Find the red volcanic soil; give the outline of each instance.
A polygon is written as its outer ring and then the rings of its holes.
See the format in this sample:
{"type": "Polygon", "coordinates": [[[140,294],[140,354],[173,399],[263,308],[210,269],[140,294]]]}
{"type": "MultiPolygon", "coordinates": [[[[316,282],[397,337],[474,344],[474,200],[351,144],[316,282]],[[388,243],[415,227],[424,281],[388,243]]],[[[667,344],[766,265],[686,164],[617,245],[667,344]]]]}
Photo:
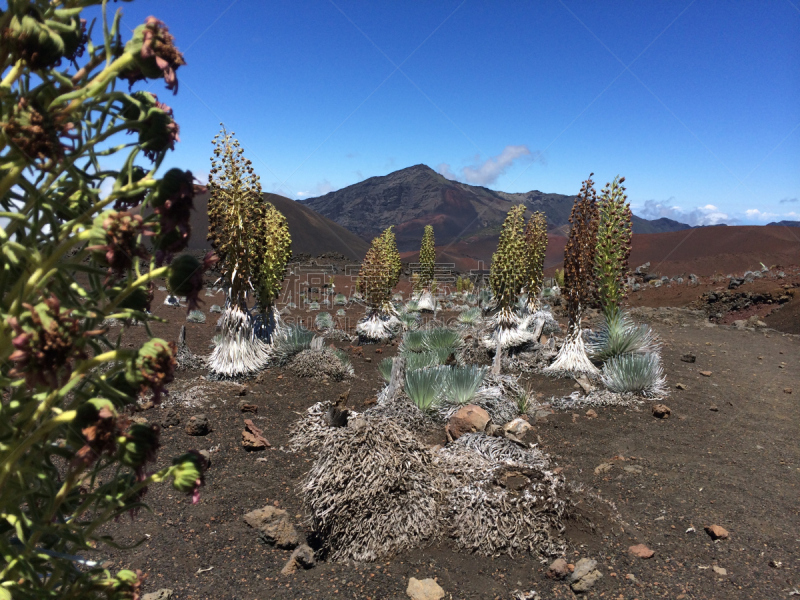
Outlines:
{"type": "MultiPolygon", "coordinates": [[[[634,268],[647,262],[651,263],[650,271],[662,275],[673,276],[693,274],[710,276],[716,273],[727,274],[759,269],[762,262],[767,266],[800,264],[800,229],[781,226],[718,226],[691,229],[677,232],[634,235],[630,266],[634,268]]],[[[443,249],[451,262],[455,262],[457,269],[469,270],[481,260],[488,265],[497,246],[497,236],[464,240],[443,249]]],[[[561,236],[548,235],[548,246],[545,266],[548,276],[556,268],[561,266],[566,238],[561,236]]],[[[407,253],[404,258],[409,261],[415,253],[407,253]]]]}

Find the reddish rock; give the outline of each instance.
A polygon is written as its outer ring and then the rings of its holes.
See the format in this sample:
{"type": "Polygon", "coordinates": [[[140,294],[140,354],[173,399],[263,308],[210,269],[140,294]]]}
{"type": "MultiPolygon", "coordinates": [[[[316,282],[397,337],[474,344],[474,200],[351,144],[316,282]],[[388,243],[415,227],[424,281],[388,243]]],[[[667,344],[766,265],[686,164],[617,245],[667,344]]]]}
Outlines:
{"type": "Polygon", "coordinates": [[[729,536],[729,532],[721,526],[717,525],[711,525],[704,528],[706,532],[711,538],[715,540],[720,539],[727,539],[729,536]]]}
{"type": "Polygon", "coordinates": [[[491,419],[488,413],[481,407],[474,405],[466,405],[458,410],[450,419],[446,426],[446,432],[449,440],[454,440],[467,433],[484,431],[491,419]]]}
{"type": "Polygon", "coordinates": [[[254,404],[249,403],[243,400],[239,402],[239,408],[242,413],[249,413],[256,414],[258,411],[258,406],[254,404]]]}
{"type": "Polygon", "coordinates": [[[559,558],[551,563],[546,573],[547,577],[554,579],[561,580],[565,579],[570,572],[566,560],[562,558],[559,558]]]}
{"type": "Polygon", "coordinates": [[[643,544],[637,544],[629,547],[628,551],[633,555],[639,558],[648,559],[655,555],[654,551],[649,548],[643,544]]]}
{"type": "Polygon", "coordinates": [[[245,419],[245,429],[242,433],[242,446],[247,450],[262,450],[271,447],[271,444],[264,438],[263,433],[250,419],[245,419]]]}

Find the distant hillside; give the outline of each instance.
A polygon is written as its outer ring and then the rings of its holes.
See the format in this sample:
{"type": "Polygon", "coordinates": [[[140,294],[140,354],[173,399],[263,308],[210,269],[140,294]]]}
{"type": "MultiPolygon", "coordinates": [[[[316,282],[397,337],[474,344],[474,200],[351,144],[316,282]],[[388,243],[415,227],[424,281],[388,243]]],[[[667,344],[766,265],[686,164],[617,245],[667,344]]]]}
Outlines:
{"type": "MultiPolygon", "coordinates": [[[[349,258],[360,261],[367,252],[369,245],[362,239],[336,223],[293,200],[276,194],[264,193],[264,198],[275,205],[278,210],[287,218],[292,239],[292,251],[295,255],[304,253],[316,256],[326,252],[338,252],[349,258]]],[[[192,234],[190,240],[190,249],[197,250],[211,248],[206,239],[208,228],[208,220],[207,207],[209,194],[205,192],[195,196],[194,202],[195,210],[192,216],[192,234]]]]}
{"type": "MultiPolygon", "coordinates": [[[[694,274],[705,275],[736,273],[759,269],[762,263],[768,266],[777,265],[797,265],[800,261],[800,239],[789,230],[783,227],[745,226],[729,226],[725,227],[698,227],[681,231],[652,234],[634,234],[629,265],[631,269],[650,261],[652,272],[670,276],[694,274]]],[[[465,271],[476,268],[481,261],[487,269],[491,262],[491,257],[497,246],[497,235],[471,238],[437,250],[437,258],[443,255],[442,262],[454,262],[458,270],[465,271]]],[[[548,235],[548,246],[545,261],[545,271],[550,275],[556,267],[561,267],[566,237],[548,235]]],[[[417,254],[410,252],[403,255],[407,261],[417,254]]]]}
{"type": "Polygon", "coordinates": [[[781,226],[796,227],[800,227],[800,221],[796,221],[782,220],[783,221],[767,223],[767,226],[781,226]]]}
{"type": "MultiPolygon", "coordinates": [[[[536,190],[525,193],[508,193],[449,180],[425,165],[416,165],[379,177],[375,177],[322,196],[305,200],[303,204],[334,221],[365,240],[369,240],[391,225],[395,225],[398,247],[403,252],[418,250],[424,227],[430,223],[434,226],[437,244],[449,244],[479,236],[496,236],[509,209],[515,204],[524,203],[530,211],[543,211],[547,216],[550,234],[565,235],[569,217],[575,196],[540,192],[536,190]]],[[[686,229],[690,226],[667,219],[652,221],[633,216],[634,233],[651,233],[686,229]]]]}

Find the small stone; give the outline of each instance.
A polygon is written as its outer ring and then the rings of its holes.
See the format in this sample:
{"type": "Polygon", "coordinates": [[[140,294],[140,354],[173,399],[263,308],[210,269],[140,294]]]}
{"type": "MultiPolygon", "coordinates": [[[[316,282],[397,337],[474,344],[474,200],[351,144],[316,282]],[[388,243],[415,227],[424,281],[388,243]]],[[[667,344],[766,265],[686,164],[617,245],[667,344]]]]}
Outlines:
{"type": "Polygon", "coordinates": [[[597,565],[597,561],[589,558],[583,558],[578,561],[570,578],[571,583],[577,581],[594,570],[597,565]]]}
{"type": "Polygon", "coordinates": [[[247,395],[248,391],[248,387],[245,385],[237,383],[231,383],[231,391],[237,396],[241,397],[247,395]]]}
{"type": "Polygon", "coordinates": [[[593,587],[597,580],[602,577],[602,573],[599,570],[595,569],[578,580],[571,584],[572,591],[576,593],[584,593],[593,587]]]}
{"type": "Polygon", "coordinates": [[[372,361],[371,357],[366,357],[364,358],[365,362],[369,363],[373,362],[372,361]]]}
{"type": "Polygon", "coordinates": [[[142,600],[172,600],[174,593],[172,589],[164,588],[155,592],[147,593],[142,596],[142,600]]]}
{"type": "Polygon", "coordinates": [[[712,371],[699,371],[700,375],[704,376],[705,377],[711,377],[712,375],[712,371]]]}
{"type": "Polygon", "coordinates": [[[296,548],[301,542],[301,538],[297,531],[290,521],[286,510],[267,505],[263,508],[252,511],[244,516],[245,522],[258,531],[262,540],[271,545],[286,549],[296,548]]]}
{"type": "Polygon", "coordinates": [[[306,544],[302,544],[295,549],[289,560],[281,571],[281,574],[288,575],[295,573],[300,568],[309,569],[315,566],[315,562],[314,551],[306,544]]]}
{"type": "Polygon", "coordinates": [[[221,306],[215,304],[210,307],[209,312],[214,313],[222,313],[222,309],[221,306]]]}
{"type": "Polygon", "coordinates": [[[654,556],[655,552],[643,544],[637,544],[628,548],[629,553],[639,558],[648,559],[654,556]]]}
{"type": "Polygon", "coordinates": [[[697,356],[692,353],[686,353],[688,354],[683,354],[681,357],[681,361],[689,363],[695,363],[696,361],[696,357],[697,356]]]}
{"type": "Polygon", "coordinates": [[[608,472],[614,467],[611,463],[606,463],[604,462],[599,465],[594,469],[594,473],[596,474],[600,474],[608,472]]]}
{"type": "Polygon", "coordinates": [[[519,443],[523,443],[523,440],[532,427],[528,421],[522,418],[516,418],[503,426],[503,431],[506,438],[519,443]]]}
{"type": "Polygon", "coordinates": [[[551,563],[546,573],[547,577],[552,579],[561,580],[565,579],[569,573],[568,565],[565,559],[561,558],[558,558],[551,563]]]}
{"type": "Polygon", "coordinates": [[[445,428],[448,439],[452,441],[467,433],[484,431],[491,420],[491,418],[486,410],[476,405],[467,405],[460,408],[449,420],[445,428]]]}
{"type": "Polygon", "coordinates": [[[715,540],[720,539],[727,539],[729,536],[729,532],[721,526],[717,525],[711,525],[704,528],[706,532],[711,538],[715,540]]]}
{"type": "Polygon", "coordinates": [[[710,407],[709,405],[709,410],[713,412],[717,412],[719,411],[719,407],[715,405],[711,405],[710,407]]]}
{"type": "Polygon", "coordinates": [[[271,444],[265,438],[261,429],[254,425],[253,421],[249,419],[245,419],[245,429],[242,433],[242,445],[244,449],[249,451],[262,450],[271,447],[271,444]]]}
{"type": "Polygon", "coordinates": [[[160,424],[162,428],[167,428],[176,426],[180,424],[180,418],[177,412],[173,409],[169,409],[166,413],[166,415],[161,419],[160,424]]]}
{"type": "Polygon", "coordinates": [[[622,467],[624,471],[629,473],[636,474],[641,474],[643,472],[643,468],[639,465],[629,465],[629,466],[622,467]]]}
{"type": "Polygon", "coordinates": [[[788,388],[784,388],[783,392],[787,394],[792,394],[792,388],[790,387],[786,387],[788,388]]]}
{"type": "Polygon", "coordinates": [[[209,468],[211,467],[211,452],[208,450],[203,449],[205,450],[200,450],[199,453],[205,458],[206,462],[206,467],[209,468]]]}
{"type": "Polygon", "coordinates": [[[133,422],[137,424],[147,424],[148,422],[148,420],[144,417],[135,417],[134,419],[133,417],[133,422]]]}
{"type": "Polygon", "coordinates": [[[435,580],[430,578],[422,580],[410,577],[406,592],[411,600],[440,600],[445,597],[445,593],[435,580]]]}
{"type": "Polygon", "coordinates": [[[653,416],[660,419],[664,419],[668,418],[671,414],[670,408],[663,404],[657,404],[652,406],[652,412],[653,416]]]}
{"type": "Polygon", "coordinates": [[[188,435],[193,436],[203,436],[208,434],[211,430],[211,428],[207,417],[203,414],[198,414],[189,418],[185,430],[188,435]]]}
{"type": "Polygon", "coordinates": [[[675,385],[676,389],[681,390],[685,390],[686,388],[686,387],[682,382],[681,384],[680,382],[675,385]]]}
{"type": "Polygon", "coordinates": [[[258,410],[258,406],[250,403],[246,400],[239,400],[238,407],[241,413],[248,413],[257,414],[258,410]]]}
{"type": "Polygon", "coordinates": [[[631,582],[635,582],[637,581],[635,576],[636,575],[628,573],[630,574],[626,574],[625,579],[631,581],[631,582]]]}
{"type": "Polygon", "coordinates": [[[728,571],[724,568],[716,566],[713,566],[712,569],[715,573],[721,576],[726,576],[728,571]]]}
{"type": "Polygon", "coordinates": [[[585,413],[587,418],[596,418],[599,416],[598,415],[594,409],[590,409],[585,413]]]}

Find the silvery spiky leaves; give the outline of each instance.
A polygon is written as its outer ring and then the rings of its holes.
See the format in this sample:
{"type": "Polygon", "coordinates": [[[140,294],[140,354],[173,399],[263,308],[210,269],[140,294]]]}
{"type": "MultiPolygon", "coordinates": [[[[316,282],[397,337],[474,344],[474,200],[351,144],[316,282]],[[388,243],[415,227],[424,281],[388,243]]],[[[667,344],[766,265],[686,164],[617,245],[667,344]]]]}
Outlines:
{"type": "Polygon", "coordinates": [[[421,292],[425,290],[429,291],[434,282],[435,270],[435,244],[433,227],[430,225],[425,225],[420,251],[420,267],[419,276],[415,283],[415,291],[421,292]]]}
{"type": "Polygon", "coordinates": [[[303,351],[311,348],[311,343],[314,338],[314,333],[305,329],[300,325],[290,325],[285,327],[281,327],[275,335],[271,351],[271,358],[275,363],[280,365],[285,364],[295,355],[303,351]]]}
{"type": "Polygon", "coordinates": [[[527,307],[530,312],[534,312],[539,308],[538,297],[542,287],[544,262],[548,240],[546,215],[542,212],[534,212],[530,218],[525,230],[525,247],[526,251],[525,272],[525,286],[527,307]]]}
{"type": "Polygon", "coordinates": [[[481,310],[477,307],[472,307],[466,310],[465,310],[459,314],[457,318],[460,324],[467,326],[473,326],[477,324],[480,320],[481,316],[481,310]]]}
{"type": "Polygon", "coordinates": [[[128,424],[125,413],[144,394],[159,403],[174,375],[176,345],[149,336],[137,344],[121,344],[122,328],[154,320],[148,311],[152,282],[168,275],[168,264],[188,243],[194,194],[192,174],[179,169],[158,172],[168,152],[178,140],[178,127],[170,108],[149,94],[140,102],[125,81],[134,70],[165,82],[168,89],[177,89],[176,71],[184,61],[164,23],[152,18],[135,29],[128,44],[129,28],[121,26],[121,13],[96,25],[90,42],[83,7],[100,2],[57,3],[20,1],[3,4],[0,48],[3,66],[2,99],[0,103],[0,209],[5,219],[0,236],[0,386],[3,390],[0,414],[0,508],[4,525],[0,529],[2,597],[79,599],[99,597],[132,598],[141,585],[130,570],[111,574],[95,562],[73,560],[91,548],[102,554],[110,520],[142,507],[147,487],[169,479],[179,492],[195,495],[203,481],[204,462],[191,455],[177,458],[171,467],[153,469],[159,445],[158,427],[128,424]],[[125,327],[108,331],[102,322],[119,322],[125,327]],[[135,134],[120,144],[120,132],[135,134]]]}
{"type": "Polygon", "coordinates": [[[525,206],[521,203],[510,210],[503,224],[497,251],[492,258],[490,282],[497,311],[493,319],[494,330],[492,336],[484,342],[489,346],[496,347],[499,342],[503,348],[517,345],[527,340],[527,336],[520,336],[517,330],[520,322],[514,311],[519,295],[526,282],[527,262],[524,229],[525,223],[524,218],[525,206]]]}
{"type": "Polygon", "coordinates": [[[565,248],[564,271],[564,296],[566,300],[569,323],[565,340],[554,362],[544,370],[552,374],[565,373],[569,374],[580,373],[597,374],[598,370],[587,357],[581,331],[581,319],[585,308],[596,296],[594,265],[597,240],[598,211],[595,192],[591,175],[584,181],[580,192],[573,205],[570,220],[570,234],[565,248]]]}
{"type": "Polygon", "coordinates": [[[324,330],[330,329],[334,327],[334,322],[333,318],[330,313],[326,312],[319,312],[315,318],[315,325],[317,329],[324,330]]]}
{"type": "Polygon", "coordinates": [[[587,350],[591,357],[597,360],[604,361],[625,354],[657,353],[661,347],[657,337],[647,324],[636,325],[626,313],[618,309],[609,315],[605,316],[605,320],[598,330],[590,335],[587,346],[587,350]]]}
{"type": "Polygon", "coordinates": [[[657,353],[645,353],[643,354],[625,354],[612,358],[604,363],[601,377],[603,382],[609,390],[619,393],[631,392],[650,397],[666,395],[666,383],[660,359],[657,353]]]}
{"type": "Polygon", "coordinates": [[[418,408],[424,412],[433,409],[439,400],[444,381],[444,371],[448,370],[448,367],[441,366],[412,370],[407,370],[405,376],[404,390],[406,394],[414,403],[418,408]]]}
{"type": "Polygon", "coordinates": [[[604,313],[609,316],[616,312],[625,293],[623,279],[626,273],[631,250],[632,230],[632,213],[622,184],[626,178],[617,176],[613,182],[606,185],[598,202],[599,218],[595,264],[599,300],[604,313]]]}
{"type": "Polygon", "coordinates": [[[469,366],[447,368],[447,371],[443,371],[443,384],[442,389],[444,400],[450,403],[462,405],[468,404],[474,397],[485,377],[487,368],[471,365],[469,366]]]}

